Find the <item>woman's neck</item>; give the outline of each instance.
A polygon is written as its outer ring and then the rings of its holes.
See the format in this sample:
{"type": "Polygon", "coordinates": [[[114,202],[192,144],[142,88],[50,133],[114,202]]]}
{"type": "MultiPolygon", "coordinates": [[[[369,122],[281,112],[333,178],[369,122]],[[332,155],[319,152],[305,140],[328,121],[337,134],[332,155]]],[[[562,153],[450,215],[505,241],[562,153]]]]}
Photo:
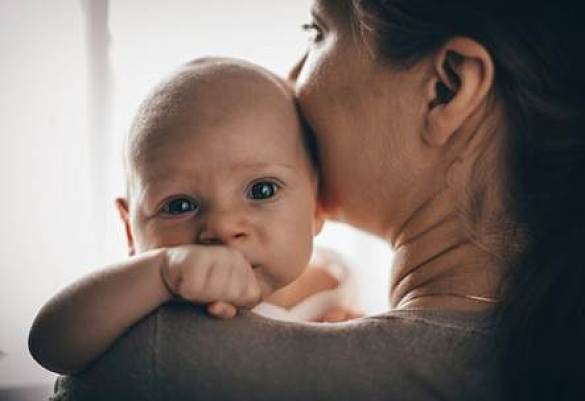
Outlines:
{"type": "Polygon", "coordinates": [[[497,301],[497,293],[502,271],[501,264],[491,251],[481,246],[481,239],[471,234],[465,220],[457,210],[455,200],[452,191],[444,190],[429,199],[410,216],[391,241],[396,251],[391,275],[390,290],[390,304],[393,309],[445,309],[478,310],[487,309],[497,301]]]}

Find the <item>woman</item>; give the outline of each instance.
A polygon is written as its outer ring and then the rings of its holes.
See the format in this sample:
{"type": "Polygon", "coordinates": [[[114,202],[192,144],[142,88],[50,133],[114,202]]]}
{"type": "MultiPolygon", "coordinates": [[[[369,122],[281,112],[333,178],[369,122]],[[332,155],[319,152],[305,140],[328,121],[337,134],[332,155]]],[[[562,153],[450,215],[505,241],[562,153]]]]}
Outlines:
{"type": "Polygon", "coordinates": [[[585,37],[580,18],[570,2],[520,1],[392,1],[354,0],[352,4],[333,6],[333,1],[315,1],[314,41],[306,58],[295,70],[300,101],[306,117],[318,134],[327,193],[333,208],[339,205],[342,218],[385,237],[398,251],[399,260],[393,271],[392,300],[393,308],[440,309],[477,309],[494,302],[501,379],[505,393],[512,399],[585,399],[581,381],[585,378],[583,336],[585,332],[585,275],[580,246],[585,237],[584,185],[585,179],[584,85],[582,44],[585,37]],[[358,164],[346,163],[358,154],[365,154],[358,164]],[[375,188],[388,182],[387,188],[375,188]]]}
{"type": "Polygon", "coordinates": [[[325,204],[331,215],[387,239],[397,252],[391,278],[391,313],[343,324],[319,326],[278,323],[246,314],[230,322],[214,321],[180,306],[165,307],[137,326],[86,374],[63,382],[58,393],[63,397],[72,394],[81,399],[129,398],[160,399],[446,399],[450,400],[515,399],[585,399],[582,387],[585,325],[584,271],[577,246],[585,236],[584,192],[581,185],[585,177],[585,136],[583,130],[584,61],[580,50],[584,35],[569,2],[396,0],[314,0],[313,21],[305,27],[313,33],[310,48],[292,74],[302,112],[315,131],[320,150],[325,204]]]}

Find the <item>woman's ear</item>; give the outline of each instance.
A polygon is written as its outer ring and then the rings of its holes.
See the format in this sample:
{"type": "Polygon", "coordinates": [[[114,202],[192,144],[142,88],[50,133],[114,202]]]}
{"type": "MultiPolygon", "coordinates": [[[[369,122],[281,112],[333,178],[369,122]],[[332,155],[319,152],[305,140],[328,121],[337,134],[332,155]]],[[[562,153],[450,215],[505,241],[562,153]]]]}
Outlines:
{"type": "Polygon", "coordinates": [[[117,198],[115,201],[119,216],[124,225],[127,239],[128,252],[129,256],[135,255],[135,251],[134,242],[132,231],[129,218],[129,212],[128,203],[126,199],[122,198],[117,198]]]}
{"type": "Polygon", "coordinates": [[[429,82],[428,92],[429,96],[428,111],[424,133],[424,141],[432,146],[440,146],[448,142],[451,137],[478,108],[487,98],[493,85],[494,75],[494,63],[489,53],[480,43],[468,38],[459,37],[448,40],[435,55],[433,61],[431,78],[429,82]]]}

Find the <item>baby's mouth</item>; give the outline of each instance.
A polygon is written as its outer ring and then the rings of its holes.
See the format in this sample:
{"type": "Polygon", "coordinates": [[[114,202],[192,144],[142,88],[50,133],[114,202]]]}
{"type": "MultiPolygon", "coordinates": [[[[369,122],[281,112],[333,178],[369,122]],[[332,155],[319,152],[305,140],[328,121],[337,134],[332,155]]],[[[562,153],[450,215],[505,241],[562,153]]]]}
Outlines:
{"type": "Polygon", "coordinates": [[[252,265],[252,269],[256,269],[260,267],[260,264],[252,264],[251,267],[252,265]]]}

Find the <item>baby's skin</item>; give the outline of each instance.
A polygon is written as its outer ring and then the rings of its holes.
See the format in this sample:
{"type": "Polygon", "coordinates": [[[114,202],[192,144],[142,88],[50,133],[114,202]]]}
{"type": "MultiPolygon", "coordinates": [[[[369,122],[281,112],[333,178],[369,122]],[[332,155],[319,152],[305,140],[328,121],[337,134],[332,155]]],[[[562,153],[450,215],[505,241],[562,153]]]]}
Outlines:
{"type": "MultiPolygon", "coordinates": [[[[127,196],[115,201],[126,230],[130,258],[102,269],[70,286],[52,298],[38,313],[29,336],[29,348],[36,360],[46,368],[61,373],[79,372],[104,351],[133,324],[164,303],[176,299],[206,305],[210,314],[224,318],[233,318],[238,308],[251,308],[300,277],[311,258],[313,237],[322,228],[323,218],[317,199],[317,176],[297,114],[292,94],[286,83],[266,70],[248,63],[226,59],[201,59],[188,64],[158,86],[140,107],[130,131],[126,150],[127,196]]],[[[288,293],[282,291],[273,296],[273,300],[291,302],[298,296],[299,285],[288,293]]]]}

